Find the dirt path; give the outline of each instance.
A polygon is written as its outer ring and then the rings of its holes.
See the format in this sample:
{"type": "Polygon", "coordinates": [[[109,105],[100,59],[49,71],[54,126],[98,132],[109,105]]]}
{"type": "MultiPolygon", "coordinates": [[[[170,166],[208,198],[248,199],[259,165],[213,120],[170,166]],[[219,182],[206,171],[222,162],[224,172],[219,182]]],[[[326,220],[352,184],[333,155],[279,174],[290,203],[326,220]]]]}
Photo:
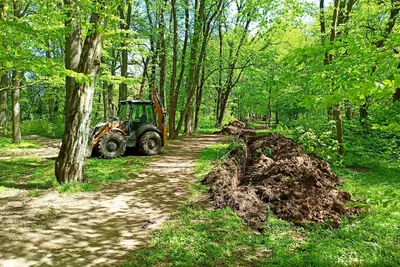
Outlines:
{"type": "Polygon", "coordinates": [[[36,157],[43,158],[55,158],[58,156],[59,150],[61,146],[61,140],[55,140],[33,135],[30,136],[23,136],[23,140],[32,141],[39,143],[42,147],[38,148],[18,149],[10,149],[5,151],[1,151],[0,155],[0,159],[20,158],[36,157]]]}
{"type": "Polygon", "coordinates": [[[106,189],[101,192],[76,195],[61,195],[52,191],[39,198],[29,198],[22,194],[6,198],[0,198],[0,266],[109,266],[115,265],[124,260],[127,254],[145,243],[151,230],[155,229],[168,218],[168,214],[187,198],[187,185],[193,178],[194,165],[199,152],[205,147],[220,141],[221,137],[208,135],[186,138],[169,145],[166,152],[156,157],[147,170],[134,179],[121,183],[112,184],[106,189]]]}

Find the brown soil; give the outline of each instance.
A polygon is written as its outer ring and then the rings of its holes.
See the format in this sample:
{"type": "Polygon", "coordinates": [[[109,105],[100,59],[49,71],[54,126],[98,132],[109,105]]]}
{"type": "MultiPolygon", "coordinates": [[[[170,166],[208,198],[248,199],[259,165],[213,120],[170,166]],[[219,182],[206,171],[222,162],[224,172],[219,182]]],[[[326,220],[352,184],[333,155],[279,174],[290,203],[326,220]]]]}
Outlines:
{"type": "Polygon", "coordinates": [[[335,226],[339,225],[345,217],[350,217],[359,213],[360,209],[348,206],[348,202],[352,202],[349,194],[340,190],[336,187],[344,182],[332,172],[328,163],[318,158],[310,156],[304,153],[299,145],[281,135],[275,134],[269,134],[265,136],[247,137],[243,141],[243,146],[232,151],[229,159],[220,168],[210,173],[203,182],[211,186],[210,191],[218,207],[231,206],[243,220],[247,224],[254,228],[261,229],[264,222],[267,218],[267,211],[268,207],[278,218],[291,221],[301,225],[312,223],[328,222],[335,226]]]}
{"type": "Polygon", "coordinates": [[[221,130],[214,132],[214,134],[233,135],[249,136],[253,136],[257,134],[256,133],[255,130],[250,128],[247,122],[243,121],[235,120],[224,126],[221,130]]]}
{"type": "Polygon", "coordinates": [[[187,138],[171,143],[167,149],[160,155],[154,157],[148,168],[136,178],[119,183],[110,184],[101,192],[72,195],[60,194],[52,190],[43,192],[41,197],[28,197],[25,190],[9,189],[14,194],[0,194],[0,266],[114,266],[126,261],[127,254],[147,243],[149,239],[149,233],[158,227],[169,218],[169,214],[188,198],[188,185],[193,179],[194,165],[199,152],[206,146],[214,144],[220,141],[221,137],[210,135],[187,138]]]}

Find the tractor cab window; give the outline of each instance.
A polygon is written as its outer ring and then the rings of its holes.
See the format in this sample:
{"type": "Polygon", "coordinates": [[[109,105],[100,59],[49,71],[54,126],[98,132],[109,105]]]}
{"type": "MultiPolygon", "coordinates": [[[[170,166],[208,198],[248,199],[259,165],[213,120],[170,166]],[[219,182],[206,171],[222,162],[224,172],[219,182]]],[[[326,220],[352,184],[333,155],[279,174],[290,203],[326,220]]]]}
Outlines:
{"type": "Polygon", "coordinates": [[[155,114],[154,112],[153,105],[146,105],[147,121],[152,123],[156,122],[155,114]]]}
{"type": "Polygon", "coordinates": [[[154,122],[154,113],[152,110],[152,105],[144,104],[135,104],[134,107],[133,114],[132,118],[133,122],[138,122],[142,123],[149,122],[154,122]]]}
{"type": "Polygon", "coordinates": [[[140,104],[135,104],[133,108],[133,113],[132,118],[133,122],[139,122],[144,123],[142,122],[147,122],[147,116],[146,109],[146,105],[140,104]]]}
{"type": "Polygon", "coordinates": [[[128,121],[129,119],[130,110],[130,106],[127,104],[121,104],[119,108],[118,116],[120,119],[120,120],[124,121],[128,121]]]}

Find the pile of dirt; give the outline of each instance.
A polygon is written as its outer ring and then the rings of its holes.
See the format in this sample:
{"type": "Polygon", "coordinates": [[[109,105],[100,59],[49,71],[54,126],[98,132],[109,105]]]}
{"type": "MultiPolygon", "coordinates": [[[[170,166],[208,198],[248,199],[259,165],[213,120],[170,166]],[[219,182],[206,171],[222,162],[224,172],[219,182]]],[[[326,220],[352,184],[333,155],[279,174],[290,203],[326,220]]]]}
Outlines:
{"type": "Polygon", "coordinates": [[[214,134],[233,135],[248,136],[252,136],[256,135],[255,129],[251,129],[246,121],[242,121],[236,120],[225,125],[221,130],[214,132],[214,134]]]}
{"type": "Polygon", "coordinates": [[[336,226],[340,225],[344,217],[351,217],[360,213],[360,208],[351,207],[347,204],[352,201],[349,193],[340,190],[335,186],[343,184],[342,180],[333,173],[328,163],[318,158],[305,154],[297,143],[281,135],[275,134],[269,134],[265,136],[247,137],[241,141],[242,145],[231,152],[228,160],[217,169],[213,171],[204,179],[204,183],[210,186],[210,192],[218,207],[232,207],[246,224],[257,229],[261,229],[263,224],[266,220],[268,208],[279,218],[301,224],[326,222],[336,226]]]}

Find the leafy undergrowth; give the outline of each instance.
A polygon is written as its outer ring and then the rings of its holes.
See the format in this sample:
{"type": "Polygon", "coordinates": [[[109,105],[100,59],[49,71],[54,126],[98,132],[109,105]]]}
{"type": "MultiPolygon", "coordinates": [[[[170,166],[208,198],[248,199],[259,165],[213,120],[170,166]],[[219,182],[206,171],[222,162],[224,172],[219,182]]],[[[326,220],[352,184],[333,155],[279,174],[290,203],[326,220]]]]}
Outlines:
{"type": "Polygon", "coordinates": [[[58,184],[54,176],[54,160],[47,160],[35,158],[0,160],[0,167],[1,171],[0,178],[0,193],[8,188],[14,188],[32,190],[28,193],[32,196],[40,195],[39,190],[55,188],[61,192],[66,192],[73,193],[95,191],[100,190],[103,185],[113,182],[123,181],[127,179],[135,178],[146,166],[150,159],[145,157],[130,156],[112,160],[105,160],[94,158],[88,159],[85,168],[86,181],[83,183],[75,183],[63,185],[58,184]]]}
{"type": "MultiPolygon", "coordinates": [[[[22,140],[20,144],[13,143],[11,138],[1,137],[0,138],[0,151],[4,150],[15,149],[25,149],[36,148],[40,148],[42,147],[40,143],[28,140],[22,140]]],[[[1,155],[1,151],[0,153],[1,155]]]]}
{"type": "MultiPolygon", "coordinates": [[[[126,266],[292,266],[400,266],[400,214],[399,210],[400,192],[400,162],[393,163],[379,158],[364,158],[348,155],[345,167],[335,167],[335,171],[346,181],[343,189],[365,203],[366,213],[350,221],[345,221],[339,229],[333,229],[326,225],[299,227],[290,222],[279,220],[271,214],[266,224],[266,231],[262,234],[252,231],[244,226],[234,212],[229,209],[205,209],[195,205],[185,205],[173,215],[173,220],[165,225],[161,230],[155,232],[149,246],[134,253],[126,266]]],[[[196,175],[199,180],[217,163],[216,161],[227,153],[229,145],[211,146],[202,152],[196,166],[196,175]]],[[[206,188],[197,184],[193,188],[195,195],[200,195],[206,188]]]]}

